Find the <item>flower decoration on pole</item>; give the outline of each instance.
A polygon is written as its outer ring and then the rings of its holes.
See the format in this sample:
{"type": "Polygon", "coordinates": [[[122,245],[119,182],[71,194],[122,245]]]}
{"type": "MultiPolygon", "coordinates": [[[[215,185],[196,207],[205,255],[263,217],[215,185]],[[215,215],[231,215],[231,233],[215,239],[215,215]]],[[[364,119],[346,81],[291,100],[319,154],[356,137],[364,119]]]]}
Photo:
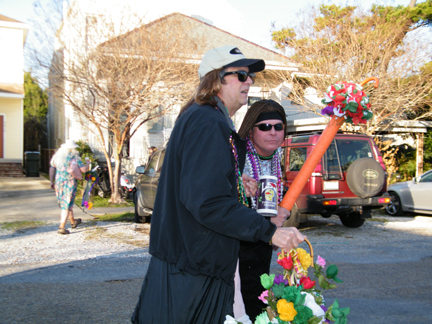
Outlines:
{"type": "Polygon", "coordinates": [[[339,129],[345,121],[355,123],[353,124],[365,123],[372,118],[368,96],[362,91],[362,86],[368,82],[375,81],[374,87],[378,88],[378,78],[374,77],[370,77],[361,82],[359,85],[353,83],[343,82],[339,82],[329,87],[322,102],[327,103],[327,107],[322,110],[322,113],[332,116],[327,126],[324,130],[312,151],[286,193],[279,205],[291,211],[299,195],[303,189],[313,171],[330,145],[339,129]]]}
{"type": "MultiPolygon", "coordinates": [[[[337,83],[328,87],[325,97],[321,102],[328,105],[320,112],[324,115],[344,117],[346,122],[356,124],[365,124],[374,116],[370,110],[369,96],[363,91],[363,87],[359,84],[348,82],[337,82],[337,83]]],[[[374,78],[372,79],[376,81],[376,86],[378,83],[378,79],[374,78]]]]}
{"type": "Polygon", "coordinates": [[[93,206],[93,198],[91,197],[91,193],[94,187],[98,182],[99,178],[96,172],[92,171],[88,171],[85,173],[85,177],[86,183],[84,192],[81,206],[86,209],[91,209],[93,206]]]}
{"type": "Polygon", "coordinates": [[[339,283],[343,281],[336,277],[338,270],[336,265],[331,265],[325,270],[326,261],[320,256],[318,256],[317,264],[313,262],[313,252],[311,244],[306,240],[310,248],[310,254],[305,250],[301,248],[297,248],[290,250],[287,254],[283,251],[278,254],[278,263],[283,268],[282,273],[275,275],[262,274],[261,279],[261,283],[265,290],[258,298],[268,305],[266,310],[255,319],[254,324],[313,324],[330,323],[343,324],[347,323],[347,317],[351,308],[340,308],[337,298],[331,306],[327,308],[324,301],[323,294],[324,290],[337,288],[334,282],[339,283]],[[312,268],[314,272],[314,281],[309,277],[308,272],[312,268]]]}

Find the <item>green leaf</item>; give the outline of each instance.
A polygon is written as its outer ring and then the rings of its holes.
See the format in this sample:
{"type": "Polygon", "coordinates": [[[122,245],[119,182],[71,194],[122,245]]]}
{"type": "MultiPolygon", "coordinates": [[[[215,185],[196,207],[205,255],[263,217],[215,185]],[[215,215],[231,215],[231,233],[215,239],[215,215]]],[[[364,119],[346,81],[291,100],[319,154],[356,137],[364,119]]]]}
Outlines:
{"type": "Polygon", "coordinates": [[[316,324],[320,323],[322,319],[317,317],[318,316],[314,316],[310,318],[307,322],[309,324],[316,324]]]}

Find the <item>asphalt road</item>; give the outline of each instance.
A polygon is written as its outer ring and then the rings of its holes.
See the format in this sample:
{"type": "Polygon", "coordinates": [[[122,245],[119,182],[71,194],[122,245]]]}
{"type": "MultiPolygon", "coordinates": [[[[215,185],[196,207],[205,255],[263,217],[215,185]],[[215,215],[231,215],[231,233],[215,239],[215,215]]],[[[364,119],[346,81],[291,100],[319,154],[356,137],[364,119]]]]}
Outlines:
{"type": "MultiPolygon", "coordinates": [[[[410,216],[395,218],[378,216],[364,224],[360,229],[345,228],[336,217],[326,219],[317,217],[302,225],[302,232],[306,234],[313,245],[315,256],[320,255],[326,259],[329,264],[336,264],[339,269],[338,277],[344,281],[334,291],[327,291],[324,295],[329,305],[337,297],[341,307],[350,307],[351,311],[348,317],[349,323],[354,324],[411,324],[432,323],[432,217],[420,217],[410,216]]],[[[116,256],[40,266],[39,264],[15,265],[4,265],[1,270],[9,274],[0,277],[0,323],[128,323],[136,303],[149,260],[148,255],[145,249],[126,256],[116,256]]],[[[279,271],[275,252],[271,272],[279,271]]]]}

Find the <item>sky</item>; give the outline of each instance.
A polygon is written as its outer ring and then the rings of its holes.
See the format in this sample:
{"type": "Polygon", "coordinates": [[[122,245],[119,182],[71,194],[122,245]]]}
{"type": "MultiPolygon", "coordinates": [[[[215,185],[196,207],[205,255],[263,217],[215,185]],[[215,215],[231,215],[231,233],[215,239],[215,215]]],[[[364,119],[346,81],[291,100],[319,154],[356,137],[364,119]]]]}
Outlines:
{"type": "MultiPolygon", "coordinates": [[[[271,38],[271,27],[273,22],[277,29],[287,26],[290,21],[296,18],[296,14],[302,9],[312,4],[316,5],[322,3],[328,4],[333,3],[340,5],[344,5],[347,1],[337,0],[333,1],[325,0],[266,0],[225,0],[243,14],[238,18],[241,22],[241,29],[238,35],[244,38],[259,45],[272,49],[271,38]]],[[[29,36],[27,41],[31,40],[31,25],[30,20],[33,15],[33,4],[34,0],[0,0],[0,14],[30,24],[29,36]]],[[[410,0],[360,0],[364,7],[369,7],[373,3],[392,5],[402,5],[407,6],[410,0]]],[[[215,0],[200,0],[204,5],[207,1],[209,10],[215,4],[215,0]]],[[[183,4],[190,0],[182,0],[183,4]]],[[[352,0],[347,2],[352,5],[352,0]]],[[[162,4],[164,0],[159,0],[162,4]]]]}

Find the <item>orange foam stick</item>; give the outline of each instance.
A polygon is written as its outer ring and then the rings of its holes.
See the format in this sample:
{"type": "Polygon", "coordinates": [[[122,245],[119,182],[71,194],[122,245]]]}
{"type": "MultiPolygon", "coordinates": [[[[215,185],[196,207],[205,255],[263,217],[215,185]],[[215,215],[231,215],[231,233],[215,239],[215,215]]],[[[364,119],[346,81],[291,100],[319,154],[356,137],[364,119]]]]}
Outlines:
{"type": "Polygon", "coordinates": [[[308,157],[286,193],[280,205],[290,211],[291,211],[298,197],[313,171],[328,148],[345,119],[344,116],[340,117],[333,115],[329,123],[318,140],[310,155],[308,157]]]}
{"type": "MultiPolygon", "coordinates": [[[[333,115],[330,121],[317,142],[315,146],[296,177],[292,183],[280,204],[280,206],[285,208],[290,211],[291,211],[297,199],[306,183],[333,140],[336,134],[344,122],[346,118],[333,115]]],[[[360,83],[361,86],[370,81],[375,81],[374,87],[378,88],[378,78],[374,77],[370,77],[360,83]]]]}

